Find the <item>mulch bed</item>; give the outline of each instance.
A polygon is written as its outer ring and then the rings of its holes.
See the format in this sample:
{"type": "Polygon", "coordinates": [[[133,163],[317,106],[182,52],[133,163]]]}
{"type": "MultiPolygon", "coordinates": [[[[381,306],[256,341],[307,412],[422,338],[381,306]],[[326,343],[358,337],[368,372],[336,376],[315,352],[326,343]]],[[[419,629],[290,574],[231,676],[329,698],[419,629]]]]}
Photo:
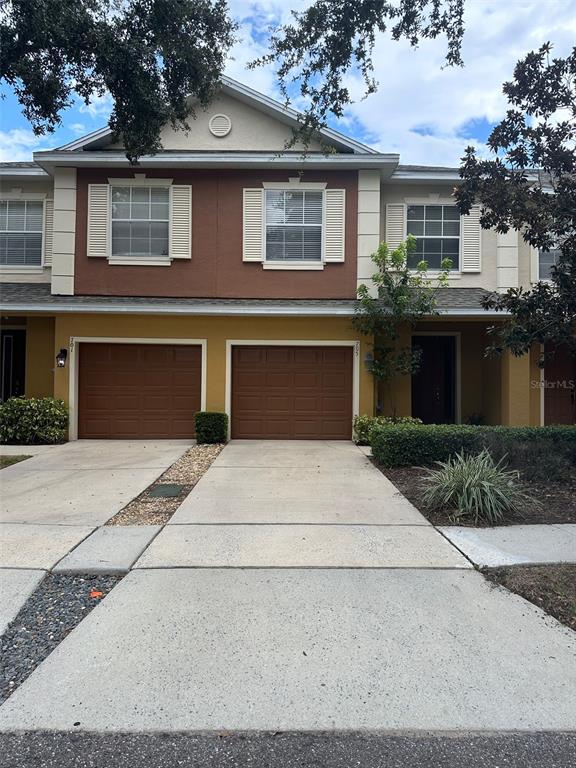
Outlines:
{"type": "Polygon", "coordinates": [[[117,576],[96,576],[58,575],[48,574],[32,594],[0,639],[0,703],[7,699],[14,691],[122,578],[117,576]]]}
{"type": "MultiPolygon", "coordinates": [[[[533,503],[527,502],[521,513],[516,513],[500,523],[500,525],[521,524],[549,524],[576,523],[576,478],[571,478],[566,482],[557,482],[551,481],[547,483],[529,482],[524,483],[527,493],[534,499],[533,503]]],[[[423,501],[422,479],[425,473],[422,468],[416,467],[384,468],[376,464],[375,465],[422,514],[435,525],[466,525],[476,527],[473,521],[462,518],[455,523],[450,517],[449,511],[439,511],[430,509],[423,501]]]]}
{"type": "Polygon", "coordinates": [[[137,497],[130,502],[105,524],[110,526],[149,525],[162,525],[166,524],[224,447],[221,443],[212,445],[196,445],[192,447],[162,474],[159,478],[137,497]],[[161,497],[154,495],[154,491],[160,486],[166,486],[176,484],[181,486],[180,493],[176,496],[161,497]]]}
{"type": "Polygon", "coordinates": [[[515,566],[496,568],[486,568],[481,571],[490,581],[498,584],[530,601],[561,622],[576,631],[576,565],[563,565],[515,566]]]}

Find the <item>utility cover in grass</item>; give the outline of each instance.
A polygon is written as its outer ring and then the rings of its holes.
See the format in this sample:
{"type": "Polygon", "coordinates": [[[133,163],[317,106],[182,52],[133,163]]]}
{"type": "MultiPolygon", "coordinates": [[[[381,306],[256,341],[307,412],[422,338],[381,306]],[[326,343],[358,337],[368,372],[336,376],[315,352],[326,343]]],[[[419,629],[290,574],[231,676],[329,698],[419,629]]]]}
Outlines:
{"type": "Polygon", "coordinates": [[[180,484],[159,484],[147,493],[149,496],[154,497],[168,498],[177,497],[183,492],[184,486],[180,484]]]}

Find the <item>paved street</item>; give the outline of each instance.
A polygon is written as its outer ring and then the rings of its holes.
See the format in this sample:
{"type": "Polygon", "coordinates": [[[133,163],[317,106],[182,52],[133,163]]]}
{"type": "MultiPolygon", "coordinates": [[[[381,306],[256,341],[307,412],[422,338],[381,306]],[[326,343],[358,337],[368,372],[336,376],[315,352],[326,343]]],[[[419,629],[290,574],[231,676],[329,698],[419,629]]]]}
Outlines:
{"type": "Polygon", "coordinates": [[[426,768],[557,768],[572,768],[576,751],[576,734],[540,733],[531,734],[449,735],[416,734],[406,735],[367,734],[333,732],[318,734],[285,733],[281,734],[103,734],[35,732],[15,735],[0,734],[0,746],[4,768],[184,768],[289,768],[426,768]]]}

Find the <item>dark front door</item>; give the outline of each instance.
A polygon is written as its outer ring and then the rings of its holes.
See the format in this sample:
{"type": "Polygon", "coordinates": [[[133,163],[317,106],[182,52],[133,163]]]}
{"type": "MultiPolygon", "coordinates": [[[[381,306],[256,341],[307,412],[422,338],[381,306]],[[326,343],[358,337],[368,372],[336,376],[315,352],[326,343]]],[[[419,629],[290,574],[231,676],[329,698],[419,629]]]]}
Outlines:
{"type": "Polygon", "coordinates": [[[417,335],[412,338],[413,348],[419,348],[422,354],[420,370],[412,378],[412,416],[420,418],[424,423],[454,423],[456,419],[456,336],[439,336],[417,335]]]}
{"type": "Polygon", "coordinates": [[[25,395],[25,367],[26,345],[26,331],[18,329],[14,330],[8,329],[1,331],[0,349],[1,359],[1,397],[3,401],[11,397],[25,395]]]}
{"type": "Polygon", "coordinates": [[[558,348],[555,353],[547,359],[544,374],[545,381],[544,408],[545,424],[576,424],[576,357],[570,354],[566,348],[558,348]]]}

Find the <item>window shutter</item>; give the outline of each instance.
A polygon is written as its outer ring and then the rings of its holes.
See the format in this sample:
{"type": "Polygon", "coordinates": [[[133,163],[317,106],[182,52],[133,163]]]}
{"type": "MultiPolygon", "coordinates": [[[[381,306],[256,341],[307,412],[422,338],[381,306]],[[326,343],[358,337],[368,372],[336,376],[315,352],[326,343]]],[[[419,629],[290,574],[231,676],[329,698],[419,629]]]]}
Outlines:
{"type": "Polygon", "coordinates": [[[395,249],[406,239],[406,226],[405,222],[406,216],[406,209],[404,204],[390,203],[386,205],[386,222],[385,241],[391,251],[395,249]]]}
{"type": "Polygon", "coordinates": [[[44,201],[44,217],[43,250],[43,262],[44,266],[52,266],[53,244],[53,232],[54,210],[54,202],[51,198],[44,201]]]}
{"type": "Polygon", "coordinates": [[[247,188],[243,190],[243,261],[250,262],[259,262],[263,261],[264,255],[264,217],[263,213],[264,193],[264,189],[251,189],[247,188]]]}
{"type": "Polygon", "coordinates": [[[109,257],[109,184],[90,184],[88,188],[88,221],[87,252],[89,257],[109,257]]]}
{"type": "Polygon", "coordinates": [[[480,209],[480,205],[473,205],[469,214],[461,217],[461,239],[462,243],[461,248],[462,259],[461,272],[481,272],[481,240],[480,209]]]}
{"type": "Polygon", "coordinates": [[[345,230],[345,190],[341,189],[327,189],[325,192],[325,204],[324,211],[325,215],[324,226],[324,262],[343,262],[345,259],[345,242],[344,238],[345,230]]]}
{"type": "Polygon", "coordinates": [[[171,210],[170,211],[170,257],[173,259],[189,259],[191,258],[192,188],[190,185],[173,185],[170,189],[171,210]]]}

